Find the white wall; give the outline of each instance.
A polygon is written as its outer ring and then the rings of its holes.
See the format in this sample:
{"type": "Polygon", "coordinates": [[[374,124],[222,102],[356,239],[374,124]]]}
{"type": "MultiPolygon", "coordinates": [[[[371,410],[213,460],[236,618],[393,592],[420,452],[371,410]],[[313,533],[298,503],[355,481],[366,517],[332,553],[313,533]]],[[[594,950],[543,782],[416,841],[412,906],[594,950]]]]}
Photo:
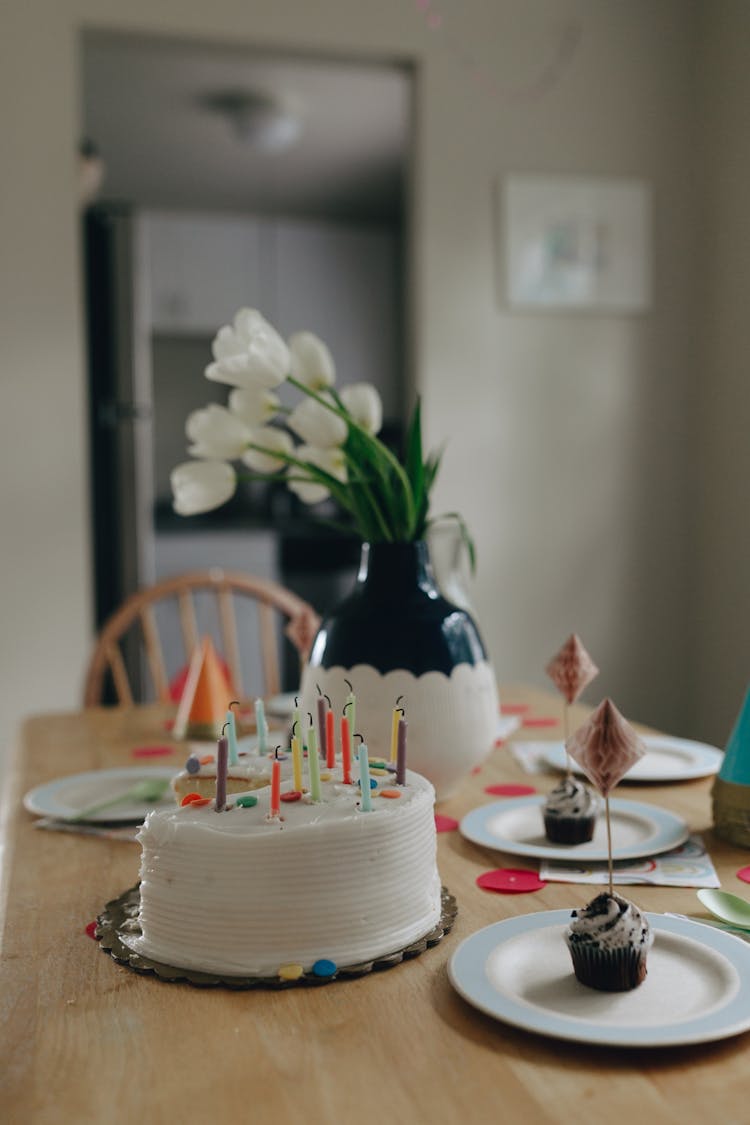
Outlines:
{"type": "MultiPolygon", "coordinates": [[[[73,172],[78,115],[77,31],[84,24],[414,60],[418,67],[418,129],[415,170],[415,259],[411,290],[415,319],[415,380],[424,395],[428,436],[434,442],[450,439],[437,503],[464,511],[477,535],[481,568],[474,599],[501,677],[544,682],[543,664],[570,630],[578,630],[603,671],[590,697],[608,691],[628,714],[689,734],[692,727],[689,648],[695,609],[704,595],[685,563],[692,550],[709,559],[707,534],[728,541],[736,508],[690,532],[691,386],[695,347],[693,151],[693,5],[684,0],[502,0],[490,5],[474,0],[450,8],[442,31],[429,32],[416,6],[395,0],[366,5],[343,0],[260,0],[240,6],[232,0],[131,0],[126,12],[119,0],[29,0],[4,18],[0,97],[5,152],[0,223],[3,408],[0,452],[3,582],[0,594],[0,722],[7,734],[22,713],[77,705],[89,638],[91,578],[88,548],[83,364],[73,172]],[[643,317],[509,314],[497,303],[494,193],[498,176],[515,171],[641,176],[653,182],[656,202],[655,308],[643,317]],[[556,51],[565,19],[576,20],[581,34],[567,66],[556,51]],[[495,91],[480,90],[465,60],[469,52],[494,76],[495,91]]],[[[713,648],[729,645],[726,663],[734,667],[745,637],[714,631],[703,639],[713,648]]],[[[742,391],[735,376],[725,380],[721,420],[733,419],[742,391]]],[[[717,614],[726,576],[704,563],[700,579],[711,584],[717,614]]],[[[709,732],[720,739],[732,700],[729,688],[709,732]]],[[[719,473],[719,450],[708,442],[703,453],[719,473]]],[[[738,4],[727,19],[748,26],[738,4]]],[[[742,588],[727,557],[734,593],[742,588]]]]}

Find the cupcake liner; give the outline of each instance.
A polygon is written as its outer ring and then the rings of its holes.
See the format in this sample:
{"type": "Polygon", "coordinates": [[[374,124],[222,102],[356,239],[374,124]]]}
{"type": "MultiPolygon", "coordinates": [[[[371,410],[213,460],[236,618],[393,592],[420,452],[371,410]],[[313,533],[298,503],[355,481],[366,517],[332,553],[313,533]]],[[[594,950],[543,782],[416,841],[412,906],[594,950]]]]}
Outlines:
{"type": "Polygon", "coordinates": [[[615,992],[632,990],[644,980],[647,972],[645,951],[629,947],[611,950],[605,950],[583,942],[572,943],[568,943],[576,978],[583,984],[596,990],[615,992]]]}
{"type": "Polygon", "coordinates": [[[547,838],[550,842],[564,844],[578,844],[592,841],[596,820],[596,816],[582,817],[563,817],[544,814],[544,825],[547,838]]]}

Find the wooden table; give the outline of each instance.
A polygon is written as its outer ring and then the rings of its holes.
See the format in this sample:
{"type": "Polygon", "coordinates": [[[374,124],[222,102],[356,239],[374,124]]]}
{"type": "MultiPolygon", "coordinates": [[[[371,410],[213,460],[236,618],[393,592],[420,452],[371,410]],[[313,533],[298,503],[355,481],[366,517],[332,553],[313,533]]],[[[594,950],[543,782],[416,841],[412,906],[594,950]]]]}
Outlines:
{"type": "MultiPolygon", "coordinates": [[[[503,864],[503,857],[466,842],[456,831],[439,834],[439,864],[443,881],[458,898],[459,914],[453,933],[419,958],[379,974],[314,989],[238,993],[162,983],[115,964],[84,931],[105,903],[138,881],[139,847],[133,843],[34,830],[34,819],[21,808],[21,795],[31,786],[67,773],[134,764],[133,747],[168,742],[161,711],[146,708],[36,717],[26,723],[5,787],[4,889],[7,905],[0,990],[5,1028],[0,1085],[0,1120],[14,1123],[85,1123],[300,1122],[484,1123],[489,1122],[745,1122],[750,1120],[750,1088],[745,1057],[750,1035],[696,1047],[632,1051],[584,1046],[536,1037],[485,1017],[460,999],[447,980],[446,963],[462,939],[485,925],[512,915],[583,904],[592,894],[591,887],[551,884],[535,894],[503,895],[482,892],[474,883],[480,872],[503,864]]],[[[704,835],[724,885],[742,893],[734,872],[750,861],[749,854],[718,841],[710,830],[710,779],[663,787],[630,787],[627,795],[673,809],[704,835]]],[[[550,788],[551,778],[526,776],[502,746],[439,812],[457,818],[486,800],[485,785],[517,780],[550,788]]],[[[697,913],[693,889],[639,887],[630,892],[646,910],[697,913]]],[[[505,705],[527,705],[531,719],[560,714],[556,698],[530,689],[507,688],[501,693],[505,705]]],[[[560,737],[559,728],[531,726],[516,737],[560,737]]],[[[181,765],[185,749],[177,746],[172,757],[153,761],[181,765]]],[[[511,866],[533,866],[512,858],[511,866]]]]}

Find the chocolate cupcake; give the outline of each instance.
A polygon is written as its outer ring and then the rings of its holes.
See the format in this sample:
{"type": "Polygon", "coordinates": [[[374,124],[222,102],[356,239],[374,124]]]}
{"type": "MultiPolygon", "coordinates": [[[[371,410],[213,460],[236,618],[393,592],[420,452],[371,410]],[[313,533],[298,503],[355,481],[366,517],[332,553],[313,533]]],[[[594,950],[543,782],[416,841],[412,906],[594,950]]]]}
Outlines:
{"type": "Polygon", "coordinates": [[[548,840],[554,843],[573,845],[590,841],[593,836],[596,818],[600,805],[599,799],[589,787],[571,776],[567,776],[548,794],[543,810],[545,832],[548,840]]]}
{"type": "Polygon", "coordinates": [[[575,975],[582,984],[595,989],[614,992],[632,990],[644,980],[647,972],[647,953],[653,941],[653,934],[646,918],[634,904],[615,894],[606,892],[598,895],[582,909],[572,912],[571,921],[565,939],[570,951],[575,975]]]}

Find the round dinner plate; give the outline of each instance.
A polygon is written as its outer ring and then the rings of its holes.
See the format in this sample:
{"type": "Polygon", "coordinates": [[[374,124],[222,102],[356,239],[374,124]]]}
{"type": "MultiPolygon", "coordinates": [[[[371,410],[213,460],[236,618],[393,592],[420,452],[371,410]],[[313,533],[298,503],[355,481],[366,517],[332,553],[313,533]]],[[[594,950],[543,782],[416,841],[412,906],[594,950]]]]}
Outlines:
{"type": "MultiPolygon", "coordinates": [[[[509,854],[555,860],[566,859],[578,863],[607,860],[608,856],[605,811],[598,814],[593,838],[590,842],[574,845],[555,844],[547,840],[544,830],[542,807],[546,799],[545,795],[536,795],[507,799],[478,807],[465,816],[460,824],[460,832],[471,841],[509,854]]],[[[654,855],[679,846],[689,837],[689,827],[683,819],[668,811],[652,805],[610,797],[610,813],[613,849],[613,860],[625,860],[654,855]]]]}
{"type": "Polygon", "coordinates": [[[643,983],[629,992],[604,993],[582,985],[574,976],[570,955],[563,936],[571,915],[569,910],[554,910],[511,918],[486,927],[462,941],[449,962],[449,980],[460,995],[478,1010],[514,1026],[543,1035],[577,1042],[624,1047],[659,1047],[705,1042],[732,1036],[750,1028],[750,947],[740,939],[689,920],[648,913],[655,941],[648,955],[648,975],[643,983]]]}
{"type": "MultiPolygon", "coordinates": [[[[718,749],[707,744],[665,735],[640,735],[648,753],[635,763],[623,778],[622,782],[669,782],[695,779],[713,775],[719,771],[723,760],[723,753],[718,749]]],[[[543,755],[547,762],[556,769],[567,770],[567,756],[562,742],[551,742],[543,755]]],[[[573,772],[585,777],[584,772],[576,762],[572,762],[573,772]]]]}
{"type": "MultiPolygon", "coordinates": [[[[91,771],[63,777],[36,787],[26,793],[23,799],[24,808],[36,815],[64,818],[75,816],[82,809],[125,792],[140,781],[155,779],[171,779],[177,772],[174,767],[125,767],[91,771]]],[[[87,818],[86,823],[107,823],[132,822],[144,819],[148,812],[157,807],[174,806],[174,796],[169,788],[164,797],[158,802],[122,802],[87,818]]]]}

